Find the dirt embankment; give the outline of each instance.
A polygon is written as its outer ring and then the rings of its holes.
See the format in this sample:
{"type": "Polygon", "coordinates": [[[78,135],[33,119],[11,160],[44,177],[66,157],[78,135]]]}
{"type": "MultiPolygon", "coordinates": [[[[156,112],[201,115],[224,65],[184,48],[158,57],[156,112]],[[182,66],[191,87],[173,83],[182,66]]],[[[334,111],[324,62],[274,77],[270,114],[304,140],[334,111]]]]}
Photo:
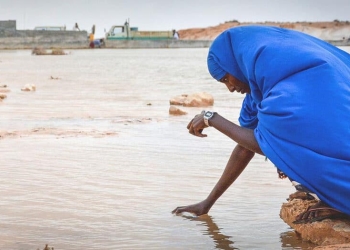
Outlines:
{"type": "Polygon", "coordinates": [[[227,29],[238,26],[249,25],[261,25],[274,26],[298,30],[325,40],[341,40],[350,39],[350,21],[338,21],[336,20],[332,22],[271,22],[249,23],[241,23],[237,21],[231,21],[223,23],[218,25],[205,28],[195,28],[180,30],[178,30],[181,39],[188,40],[212,40],[216,38],[220,33],[227,29]]]}

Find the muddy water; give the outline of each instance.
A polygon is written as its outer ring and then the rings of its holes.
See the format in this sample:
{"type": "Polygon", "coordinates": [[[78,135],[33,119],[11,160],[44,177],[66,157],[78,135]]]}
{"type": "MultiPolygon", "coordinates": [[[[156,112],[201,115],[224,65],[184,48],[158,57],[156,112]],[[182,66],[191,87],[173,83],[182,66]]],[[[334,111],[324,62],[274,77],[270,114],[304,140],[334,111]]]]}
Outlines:
{"type": "Polygon", "coordinates": [[[183,108],[189,115],[181,116],[168,116],[169,99],[177,95],[205,91],[212,94],[215,100],[214,110],[237,122],[242,95],[229,93],[223,86],[211,79],[206,68],[206,49],[142,50],[96,50],[69,50],[69,56],[32,56],[30,51],[0,51],[0,85],[7,84],[9,91],[6,98],[0,105],[0,149],[1,153],[0,176],[0,249],[36,249],[48,244],[56,249],[282,249],[313,249],[311,244],[303,243],[279,217],[280,206],[293,189],[287,180],[278,180],[274,165],[257,155],[236,182],[218,201],[207,216],[196,218],[188,216],[175,216],[170,213],[176,206],[189,204],[203,200],[218,180],[235,143],[213,130],[207,129],[208,139],[196,138],[188,134],[186,126],[190,119],[202,109],[196,108],[183,108]],[[35,92],[20,91],[27,83],[37,86],[35,92]]]}

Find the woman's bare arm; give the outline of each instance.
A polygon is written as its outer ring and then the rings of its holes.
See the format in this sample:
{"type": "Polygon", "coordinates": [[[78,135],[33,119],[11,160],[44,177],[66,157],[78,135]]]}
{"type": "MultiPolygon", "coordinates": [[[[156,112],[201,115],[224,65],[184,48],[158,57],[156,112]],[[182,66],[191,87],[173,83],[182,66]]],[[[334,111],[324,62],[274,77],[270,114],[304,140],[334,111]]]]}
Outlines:
{"type": "MultiPolygon", "coordinates": [[[[255,138],[253,130],[247,128],[241,127],[234,123],[226,119],[217,113],[209,120],[210,126],[216,129],[227,136],[233,140],[238,144],[254,152],[259,154],[264,155],[260,148],[260,147],[255,138]]],[[[208,135],[202,133],[203,129],[208,128],[204,123],[203,115],[204,113],[203,111],[202,113],[194,117],[188,125],[189,133],[199,137],[205,137],[208,135]]]]}
{"type": "Polygon", "coordinates": [[[209,122],[210,125],[218,130],[233,140],[238,144],[254,152],[259,154],[264,155],[260,148],[260,147],[256,140],[254,135],[254,131],[251,129],[246,128],[238,126],[237,124],[233,123],[216,113],[209,122]]]}
{"type": "Polygon", "coordinates": [[[233,151],[226,166],[226,167],[217,183],[214,187],[211,192],[206,199],[198,203],[186,206],[181,206],[174,209],[171,213],[178,214],[185,212],[188,212],[198,216],[203,214],[207,214],[216,201],[230,186],[238,177],[242,172],[248,164],[254,155],[255,153],[239,145],[237,145],[233,151]]]}
{"type": "MultiPolygon", "coordinates": [[[[184,212],[188,212],[197,215],[207,214],[216,201],[230,186],[238,177],[246,167],[256,152],[256,153],[263,154],[254,136],[254,133],[252,129],[247,129],[239,126],[229,121],[216,113],[209,121],[210,125],[236,142],[237,142],[237,145],[233,151],[224,171],[222,175],[206,199],[198,203],[191,205],[178,207],[171,212],[177,214],[184,212]]],[[[204,111],[202,113],[194,117],[187,126],[189,133],[199,137],[205,137],[208,135],[202,133],[206,126],[203,119],[204,111]]]]}

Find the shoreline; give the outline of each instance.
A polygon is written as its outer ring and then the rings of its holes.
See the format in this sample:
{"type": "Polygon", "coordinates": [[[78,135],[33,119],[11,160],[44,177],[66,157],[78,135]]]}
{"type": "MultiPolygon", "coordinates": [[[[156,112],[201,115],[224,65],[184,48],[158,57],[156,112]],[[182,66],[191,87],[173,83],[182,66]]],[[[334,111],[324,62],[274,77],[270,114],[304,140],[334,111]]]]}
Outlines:
{"type": "MultiPolygon", "coordinates": [[[[99,48],[92,48],[95,49],[182,49],[191,48],[189,49],[198,48],[209,48],[213,40],[179,40],[175,41],[172,40],[168,41],[122,41],[124,42],[116,41],[111,41],[107,42],[106,46],[99,48]]],[[[0,45],[0,51],[23,50],[32,50],[35,48],[50,50],[56,49],[71,50],[91,50],[88,45],[79,47],[73,46],[54,46],[47,44],[37,45],[25,46],[21,45],[8,47],[0,45]]],[[[338,47],[345,47],[350,46],[350,40],[344,41],[337,40],[331,41],[323,40],[326,42],[338,47]]]]}
{"type": "MultiPolygon", "coordinates": [[[[154,40],[108,40],[104,37],[102,48],[113,49],[166,48],[209,48],[213,40],[223,31],[234,27],[251,25],[270,26],[285,28],[302,32],[320,39],[336,46],[350,46],[350,21],[345,22],[336,20],[332,22],[272,22],[242,23],[235,20],[214,26],[202,28],[193,28],[178,30],[180,39],[154,40]]],[[[0,21],[0,50],[35,49],[33,48],[50,49],[90,49],[88,34],[86,31],[75,31],[69,30],[59,31],[37,30],[17,30],[15,21],[0,21]]]]}

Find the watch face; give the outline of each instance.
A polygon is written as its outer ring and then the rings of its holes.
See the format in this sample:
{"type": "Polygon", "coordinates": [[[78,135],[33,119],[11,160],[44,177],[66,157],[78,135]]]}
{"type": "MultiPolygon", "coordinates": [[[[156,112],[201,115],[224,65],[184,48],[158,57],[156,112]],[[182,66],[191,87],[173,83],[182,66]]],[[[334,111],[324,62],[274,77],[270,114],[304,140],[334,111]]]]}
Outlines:
{"type": "Polygon", "coordinates": [[[209,111],[207,111],[204,116],[208,118],[210,118],[213,114],[213,112],[209,111]]]}

